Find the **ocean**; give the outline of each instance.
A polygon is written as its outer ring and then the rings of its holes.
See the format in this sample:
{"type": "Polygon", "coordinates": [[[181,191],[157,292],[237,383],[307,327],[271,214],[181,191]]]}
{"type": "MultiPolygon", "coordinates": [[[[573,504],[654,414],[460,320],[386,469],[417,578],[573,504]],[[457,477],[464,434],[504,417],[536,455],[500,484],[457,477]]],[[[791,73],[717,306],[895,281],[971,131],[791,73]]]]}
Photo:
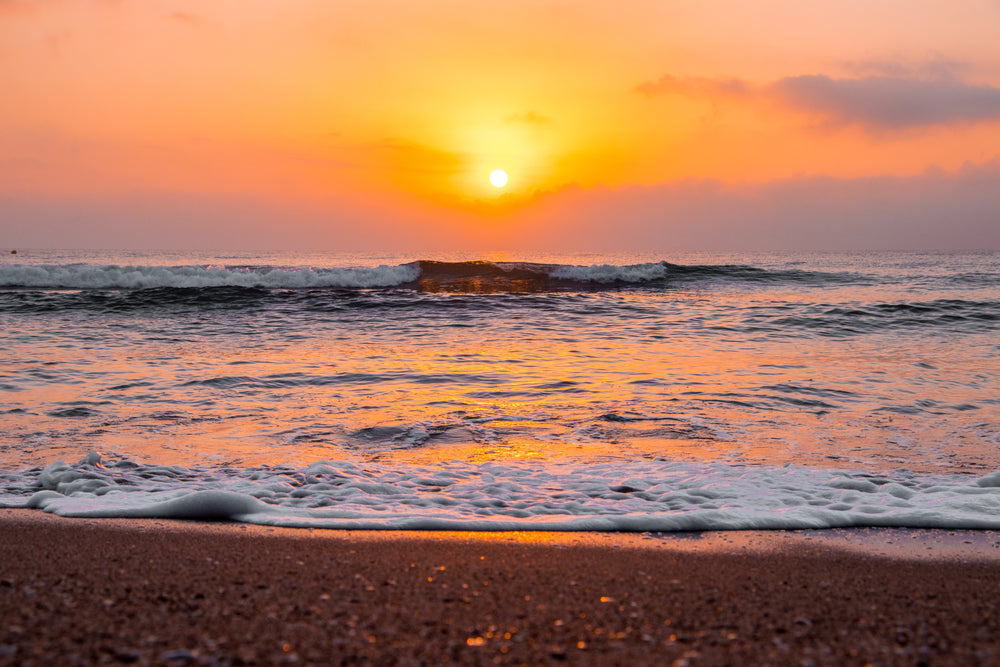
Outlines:
{"type": "Polygon", "coordinates": [[[309,253],[199,253],[21,250],[0,258],[0,507],[31,508],[73,517],[166,517],[219,519],[275,526],[380,529],[656,531],[874,526],[1000,529],[1000,253],[513,255],[419,257],[309,253]]]}

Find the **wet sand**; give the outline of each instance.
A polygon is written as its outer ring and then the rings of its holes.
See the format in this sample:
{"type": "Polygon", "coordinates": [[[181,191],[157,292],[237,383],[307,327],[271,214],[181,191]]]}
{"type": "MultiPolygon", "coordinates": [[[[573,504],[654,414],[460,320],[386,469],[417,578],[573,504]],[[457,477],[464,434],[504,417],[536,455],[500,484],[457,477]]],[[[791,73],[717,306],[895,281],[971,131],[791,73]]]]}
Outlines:
{"type": "Polygon", "coordinates": [[[3,510],[0,519],[0,664],[344,664],[539,664],[899,664],[1000,664],[1000,534],[932,531],[842,531],[791,533],[719,533],[661,536],[529,533],[372,533],[270,529],[227,524],[144,521],[62,519],[33,511],[3,510]]]}

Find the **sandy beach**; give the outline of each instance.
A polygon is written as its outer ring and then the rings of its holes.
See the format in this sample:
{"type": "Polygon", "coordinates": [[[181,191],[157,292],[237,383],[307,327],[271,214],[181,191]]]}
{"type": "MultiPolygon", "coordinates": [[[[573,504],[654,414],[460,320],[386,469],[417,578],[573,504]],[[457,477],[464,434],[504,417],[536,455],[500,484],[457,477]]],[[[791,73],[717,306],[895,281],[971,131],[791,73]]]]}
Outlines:
{"type": "Polygon", "coordinates": [[[590,534],[345,532],[271,529],[224,523],[63,519],[32,511],[8,510],[0,514],[0,664],[347,664],[528,664],[566,662],[573,664],[997,664],[1000,587],[1000,535],[930,531],[719,533],[661,536],[590,534]]]}

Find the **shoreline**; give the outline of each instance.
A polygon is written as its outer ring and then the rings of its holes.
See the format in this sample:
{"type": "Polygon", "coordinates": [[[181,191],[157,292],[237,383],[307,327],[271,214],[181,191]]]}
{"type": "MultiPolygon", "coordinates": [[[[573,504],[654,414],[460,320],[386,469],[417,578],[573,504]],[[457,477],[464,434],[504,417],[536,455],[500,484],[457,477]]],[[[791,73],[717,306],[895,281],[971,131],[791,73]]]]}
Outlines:
{"type": "Polygon", "coordinates": [[[660,535],[585,533],[426,533],[307,530],[165,520],[66,519],[30,510],[0,511],[0,602],[0,664],[86,663],[91,664],[418,663],[512,664],[566,661],[587,664],[760,664],[982,664],[1000,661],[1000,533],[993,531],[862,531],[743,532],[660,535]]]}

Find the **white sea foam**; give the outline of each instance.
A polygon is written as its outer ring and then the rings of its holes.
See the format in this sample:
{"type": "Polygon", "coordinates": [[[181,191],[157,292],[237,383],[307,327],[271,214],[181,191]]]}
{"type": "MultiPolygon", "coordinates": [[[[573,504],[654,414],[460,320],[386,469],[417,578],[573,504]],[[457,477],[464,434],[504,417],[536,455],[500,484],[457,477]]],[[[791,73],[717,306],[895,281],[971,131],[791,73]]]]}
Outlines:
{"type": "Polygon", "coordinates": [[[686,462],[646,461],[606,463],[584,462],[476,464],[452,462],[436,467],[385,468],[342,462],[319,462],[301,470],[279,467],[209,469],[142,465],[123,460],[106,463],[94,453],[73,466],[58,462],[41,470],[0,474],[0,507],[35,508],[67,517],[142,517],[220,519],[274,526],[373,529],[660,531],[758,529],[812,529],[842,527],[895,527],[1000,530],[1000,470],[982,477],[917,475],[902,469],[883,475],[792,466],[745,467],[686,462]]]}
{"type": "Polygon", "coordinates": [[[668,267],[661,262],[630,265],[610,265],[606,264],[586,266],[561,266],[553,270],[550,274],[552,278],[585,282],[593,282],[605,284],[614,282],[639,283],[665,279],[668,274],[668,267]]]}
{"type": "Polygon", "coordinates": [[[0,287],[13,286],[58,289],[141,289],[166,287],[181,288],[230,286],[280,289],[311,288],[355,288],[386,287],[403,284],[417,279],[420,273],[419,267],[412,265],[382,266],[367,268],[317,269],[244,268],[195,266],[164,267],[160,266],[131,266],[74,264],[54,266],[0,266],[0,287]]]}

